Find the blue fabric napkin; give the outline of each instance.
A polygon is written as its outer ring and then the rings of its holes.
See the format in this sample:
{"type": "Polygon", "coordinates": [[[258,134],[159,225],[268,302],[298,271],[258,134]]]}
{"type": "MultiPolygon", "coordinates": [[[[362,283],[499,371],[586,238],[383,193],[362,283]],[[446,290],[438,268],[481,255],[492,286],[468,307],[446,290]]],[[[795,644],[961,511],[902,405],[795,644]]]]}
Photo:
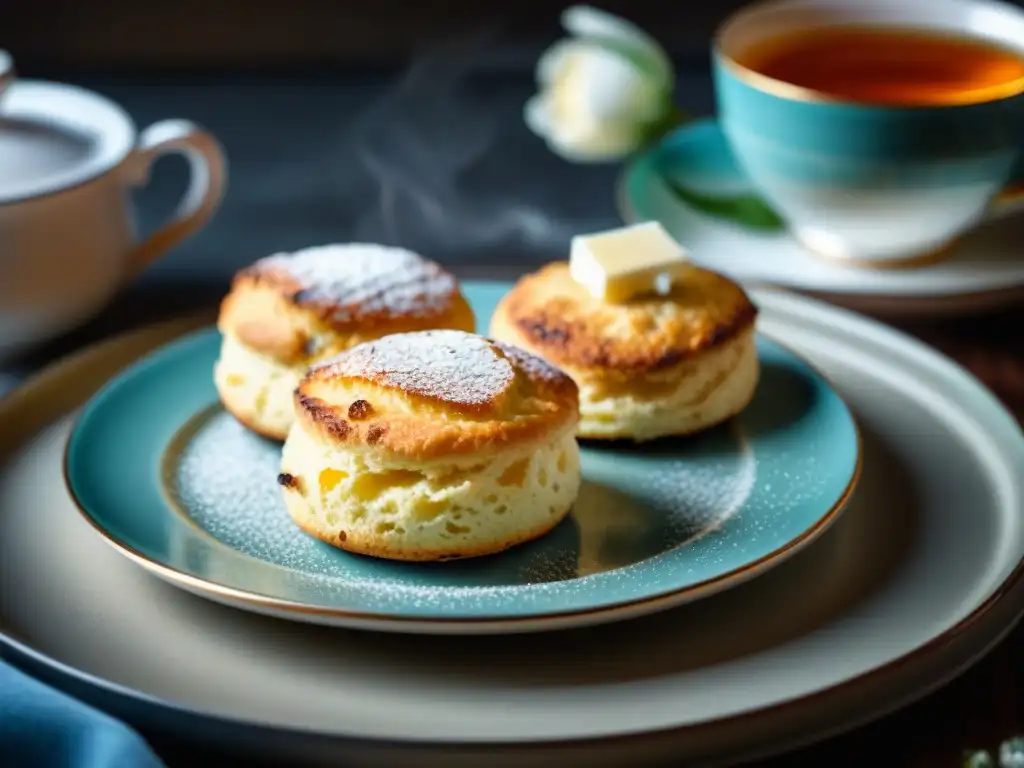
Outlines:
{"type": "Polygon", "coordinates": [[[163,768],[163,764],[137,733],[124,724],[93,708],[41,683],[7,664],[0,662],[0,765],[4,768],[163,768]]]}
{"type": "MultiPolygon", "coordinates": [[[[0,660],[0,768],[163,768],[163,764],[135,731],[115,719],[40,682],[0,660]]],[[[0,397],[15,387],[21,378],[6,371],[0,373],[0,397]]]]}

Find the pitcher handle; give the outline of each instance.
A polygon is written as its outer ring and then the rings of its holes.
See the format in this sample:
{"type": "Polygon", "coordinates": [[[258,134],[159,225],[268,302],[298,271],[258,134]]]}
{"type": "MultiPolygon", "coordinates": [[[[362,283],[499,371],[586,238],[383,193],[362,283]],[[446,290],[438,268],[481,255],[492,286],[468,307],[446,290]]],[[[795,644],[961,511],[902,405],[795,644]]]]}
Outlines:
{"type": "Polygon", "coordinates": [[[223,150],[214,136],[193,123],[185,120],[171,119],[154,123],[144,130],[140,136],[136,152],[136,184],[146,184],[152,164],[161,156],[172,153],[183,155],[188,162],[190,173],[189,186],[177,206],[170,220],[135,246],[127,263],[127,279],[135,277],[150,264],[207,223],[223,199],[227,181],[227,164],[223,150]]]}

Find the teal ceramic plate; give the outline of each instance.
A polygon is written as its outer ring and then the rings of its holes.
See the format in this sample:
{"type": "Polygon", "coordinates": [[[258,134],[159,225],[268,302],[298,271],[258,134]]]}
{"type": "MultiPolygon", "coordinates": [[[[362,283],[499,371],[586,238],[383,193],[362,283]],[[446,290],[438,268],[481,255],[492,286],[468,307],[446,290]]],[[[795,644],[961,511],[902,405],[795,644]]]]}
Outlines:
{"type": "Polygon", "coordinates": [[[758,231],[695,210],[681,202],[666,186],[666,179],[701,195],[730,196],[755,192],[741,166],[737,162],[716,120],[704,119],[683,126],[627,165],[618,186],[618,208],[625,222],[656,220],[689,249],[695,261],[745,282],[759,282],[819,294],[846,303],[882,302],[885,309],[914,307],[931,312],[1009,300],[1024,290],[1024,264],[1018,245],[1024,235],[1024,216],[1000,218],[965,236],[943,261],[916,268],[892,269],[870,269],[839,264],[811,254],[786,231],[758,231]]]}
{"type": "MultiPolygon", "coordinates": [[[[836,518],[852,492],[860,466],[859,437],[850,411],[826,381],[798,357],[767,338],[757,340],[764,370],[754,401],[740,417],[701,436],[663,441],[639,447],[616,444],[583,445],[584,484],[572,514],[547,537],[496,556],[442,564],[404,564],[350,555],[304,535],[287,518],[276,482],[280,446],[251,435],[219,408],[211,374],[221,338],[215,328],[188,335],[148,356],[109,382],[85,407],[68,441],[65,470],[69,489],[88,520],[117,549],[165,580],[204,596],[250,610],[319,623],[405,632],[516,632],[604,622],[659,610],[725,589],[774,566],[822,533],[836,518]]],[[[508,284],[467,282],[466,290],[483,328],[508,284]]]]}

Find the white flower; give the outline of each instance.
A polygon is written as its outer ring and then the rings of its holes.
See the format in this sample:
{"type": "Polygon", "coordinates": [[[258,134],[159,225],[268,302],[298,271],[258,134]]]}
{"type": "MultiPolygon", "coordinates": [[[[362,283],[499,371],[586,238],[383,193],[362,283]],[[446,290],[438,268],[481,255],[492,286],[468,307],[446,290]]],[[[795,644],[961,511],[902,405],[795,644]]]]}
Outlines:
{"type": "Polygon", "coordinates": [[[545,140],[553,151],[569,160],[584,162],[598,162],[618,159],[636,150],[653,125],[665,119],[672,109],[673,69],[667,54],[655,40],[630,22],[588,6],[572,6],[562,13],[561,24],[571,36],[550,48],[538,62],[536,76],[540,92],[525,105],[524,118],[529,128],[545,140]]]}

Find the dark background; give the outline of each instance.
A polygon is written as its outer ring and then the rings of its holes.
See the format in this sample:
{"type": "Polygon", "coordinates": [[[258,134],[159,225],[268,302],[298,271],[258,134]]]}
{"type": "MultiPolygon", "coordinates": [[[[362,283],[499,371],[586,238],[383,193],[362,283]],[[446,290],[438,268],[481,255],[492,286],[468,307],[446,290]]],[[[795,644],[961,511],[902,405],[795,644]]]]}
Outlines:
{"type": "MultiPolygon", "coordinates": [[[[162,4],[123,0],[5,0],[0,40],[23,60],[46,67],[81,66],[137,70],[141,68],[172,70],[278,70],[330,66],[392,65],[427,43],[485,26],[498,27],[502,39],[482,56],[481,67],[513,69],[529,68],[543,44],[557,36],[557,16],[564,4],[547,0],[305,0],[179,0],[162,4]]],[[[742,0],[605,0],[596,6],[632,19],[659,37],[678,57],[703,59],[712,30],[726,14],[743,5],[742,0]]]]}
{"type": "MultiPolygon", "coordinates": [[[[500,37],[479,59],[481,69],[519,70],[529,68],[543,46],[558,36],[557,15],[566,4],[550,0],[283,0],[180,0],[153,4],[136,0],[1,0],[0,46],[5,46],[33,68],[58,71],[71,67],[101,68],[120,71],[256,71],[393,66],[426,44],[483,27],[496,28],[500,37]]],[[[657,36],[681,64],[705,65],[709,40],[716,26],[731,12],[749,3],[745,0],[603,0],[593,5],[633,20],[657,36]]],[[[1020,6],[1024,0],[1006,0],[1020,6]]]]}

